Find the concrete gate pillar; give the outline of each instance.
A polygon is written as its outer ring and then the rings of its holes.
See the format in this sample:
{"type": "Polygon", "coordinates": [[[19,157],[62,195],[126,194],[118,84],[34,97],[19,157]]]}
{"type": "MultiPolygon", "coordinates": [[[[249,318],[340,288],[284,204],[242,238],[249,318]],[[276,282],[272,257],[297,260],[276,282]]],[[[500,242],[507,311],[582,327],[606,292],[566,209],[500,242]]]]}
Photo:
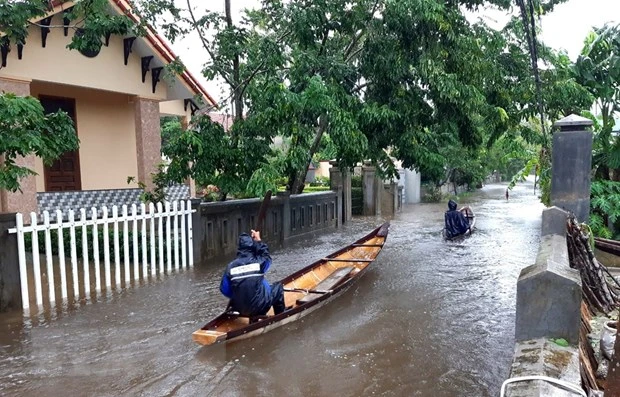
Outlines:
{"type": "Polygon", "coordinates": [[[158,164],[162,163],[161,150],[160,113],[158,101],[139,97],[136,97],[134,102],[135,125],[137,158],[138,180],[144,182],[148,189],[153,189],[154,185],[152,179],[152,174],[156,172],[158,164]]]}
{"type": "Polygon", "coordinates": [[[591,120],[575,115],[570,115],[558,121],[553,125],[560,129],[553,134],[553,151],[552,166],[551,199],[552,205],[574,213],[579,222],[588,222],[590,206],[590,179],[592,155],[592,133],[589,129],[593,124],[591,120]]]}
{"type": "Polygon", "coordinates": [[[376,168],[367,163],[362,168],[363,213],[363,215],[381,215],[381,203],[382,181],[376,176],[376,168]]]}
{"type": "Polygon", "coordinates": [[[352,201],[351,178],[351,172],[347,169],[341,170],[336,161],[330,161],[331,168],[329,168],[330,176],[330,189],[338,193],[339,207],[338,225],[348,222],[352,219],[352,201]]]}
{"type": "Polygon", "coordinates": [[[329,162],[333,166],[329,169],[330,173],[330,189],[336,192],[337,196],[335,212],[336,211],[335,217],[336,216],[337,225],[341,225],[343,221],[343,183],[343,173],[337,165],[337,162],[329,162]]]}
{"type": "MultiPolygon", "coordinates": [[[[20,180],[20,185],[21,191],[11,192],[4,190],[0,190],[0,212],[19,212],[26,214],[32,211],[37,213],[38,205],[36,195],[36,180],[34,174],[20,180]]],[[[3,78],[0,78],[0,92],[13,93],[19,96],[30,96],[30,81],[15,80],[3,78]]],[[[28,155],[30,156],[16,158],[16,164],[34,170],[35,166],[35,155],[28,155]]],[[[29,215],[27,218],[29,223],[29,215]]]]}
{"type": "Polygon", "coordinates": [[[352,218],[352,197],[351,174],[351,170],[347,169],[342,170],[343,192],[343,223],[351,222],[352,218]]]}
{"type": "Polygon", "coordinates": [[[290,191],[285,191],[283,192],[277,192],[276,194],[277,198],[283,202],[282,217],[281,230],[281,239],[280,243],[283,245],[290,238],[291,230],[291,225],[292,219],[291,219],[290,196],[290,191]]]}

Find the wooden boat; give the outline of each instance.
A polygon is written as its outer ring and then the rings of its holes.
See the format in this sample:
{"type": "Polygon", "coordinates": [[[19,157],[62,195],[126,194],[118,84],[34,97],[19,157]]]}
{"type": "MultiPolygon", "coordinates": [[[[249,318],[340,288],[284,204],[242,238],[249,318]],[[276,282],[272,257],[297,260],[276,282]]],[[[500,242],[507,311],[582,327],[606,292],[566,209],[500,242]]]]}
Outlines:
{"type": "Polygon", "coordinates": [[[620,257],[620,241],[607,239],[603,238],[595,237],[594,239],[595,247],[600,250],[620,257]]]}
{"type": "Polygon", "coordinates": [[[290,308],[284,312],[277,315],[273,315],[273,308],[264,316],[258,316],[251,318],[241,316],[237,313],[225,312],[220,315],[192,334],[193,340],[202,345],[208,345],[216,343],[243,339],[267,332],[282,325],[295,321],[307,315],[341,294],[366,272],[381,251],[386,241],[390,224],[386,222],[364,237],[324,258],[319,260],[281,280],[284,287],[285,305],[290,308]]]}
{"type": "Polygon", "coordinates": [[[442,234],[445,240],[453,240],[463,238],[471,235],[474,230],[476,221],[476,217],[473,211],[470,206],[465,206],[458,210],[463,213],[468,220],[470,226],[468,230],[464,233],[456,236],[448,237],[445,228],[442,230],[442,234]]]}

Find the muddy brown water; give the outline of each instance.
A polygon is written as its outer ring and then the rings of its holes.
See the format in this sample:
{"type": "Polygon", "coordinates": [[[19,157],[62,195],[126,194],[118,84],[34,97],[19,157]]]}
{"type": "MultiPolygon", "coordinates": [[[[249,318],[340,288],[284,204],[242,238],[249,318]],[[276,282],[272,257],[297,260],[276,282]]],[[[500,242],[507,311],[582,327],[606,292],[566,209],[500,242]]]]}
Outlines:
{"type": "MultiPolygon", "coordinates": [[[[27,396],[357,396],[496,396],[509,371],[514,347],[515,292],[520,269],[534,262],[539,242],[541,207],[530,182],[517,187],[506,202],[504,184],[489,185],[458,203],[472,205],[478,218],[474,235],[462,242],[444,242],[440,236],[446,203],[408,205],[392,221],[386,247],[366,275],[340,297],[306,318],[257,337],[227,345],[201,347],[191,341],[191,333],[224,308],[227,301],[218,293],[219,279],[224,263],[209,263],[138,286],[113,292],[95,302],[75,304],[54,312],[24,318],[21,312],[0,315],[0,395],[27,396]]],[[[362,216],[333,233],[311,238],[273,253],[274,265],[267,276],[272,282],[357,239],[386,219],[362,216]]]]}

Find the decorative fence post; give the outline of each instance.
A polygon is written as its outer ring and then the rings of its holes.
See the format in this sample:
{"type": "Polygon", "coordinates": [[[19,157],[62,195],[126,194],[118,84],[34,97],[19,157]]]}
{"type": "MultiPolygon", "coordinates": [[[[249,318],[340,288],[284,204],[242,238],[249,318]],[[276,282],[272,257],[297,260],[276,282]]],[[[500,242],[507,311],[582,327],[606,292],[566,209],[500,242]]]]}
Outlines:
{"type": "Polygon", "coordinates": [[[551,193],[551,201],[552,205],[574,213],[580,223],[589,221],[590,199],[590,179],[592,155],[592,132],[588,129],[594,124],[591,120],[573,114],[558,121],[553,126],[560,129],[553,134],[553,147],[551,193]]]}

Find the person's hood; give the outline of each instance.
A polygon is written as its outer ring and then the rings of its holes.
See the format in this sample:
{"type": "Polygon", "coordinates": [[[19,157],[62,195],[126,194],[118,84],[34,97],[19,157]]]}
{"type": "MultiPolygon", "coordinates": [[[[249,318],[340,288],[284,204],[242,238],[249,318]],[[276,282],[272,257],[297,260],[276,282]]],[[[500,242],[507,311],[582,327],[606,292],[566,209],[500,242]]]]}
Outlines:
{"type": "Polygon", "coordinates": [[[448,205],[449,210],[451,210],[452,211],[457,209],[457,203],[455,201],[451,200],[449,200],[448,205]]]}
{"type": "Polygon", "coordinates": [[[237,256],[246,256],[253,255],[254,251],[254,242],[250,235],[246,233],[239,234],[237,256]]]}

